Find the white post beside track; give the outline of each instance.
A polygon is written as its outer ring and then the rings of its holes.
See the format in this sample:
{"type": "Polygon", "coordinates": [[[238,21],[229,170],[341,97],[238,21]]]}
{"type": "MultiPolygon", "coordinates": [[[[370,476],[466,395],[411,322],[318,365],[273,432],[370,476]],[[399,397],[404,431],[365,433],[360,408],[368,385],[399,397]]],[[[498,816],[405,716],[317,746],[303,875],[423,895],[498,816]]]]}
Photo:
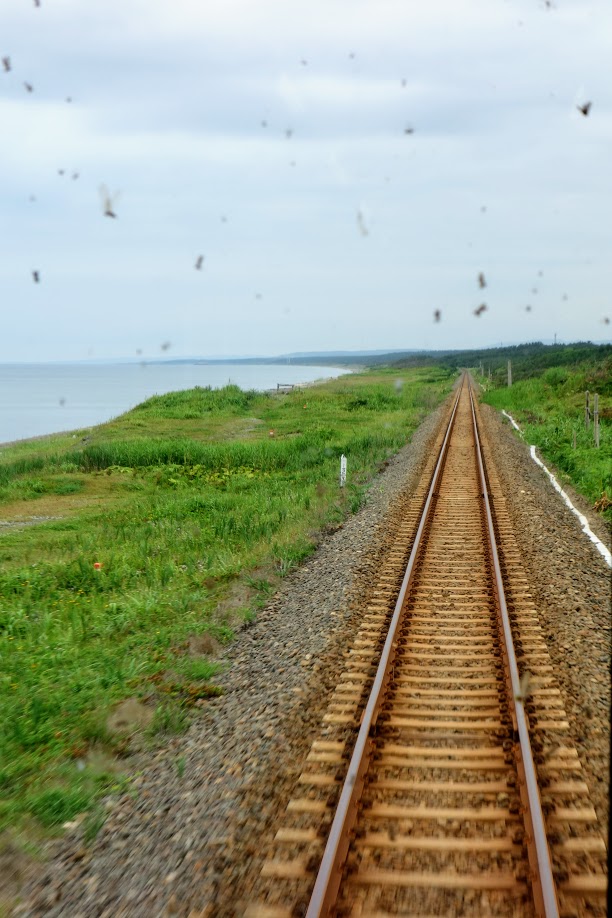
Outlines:
{"type": "Polygon", "coordinates": [[[340,487],[344,487],[346,482],[347,468],[347,460],[346,456],[342,453],[340,463],[340,487]]]}

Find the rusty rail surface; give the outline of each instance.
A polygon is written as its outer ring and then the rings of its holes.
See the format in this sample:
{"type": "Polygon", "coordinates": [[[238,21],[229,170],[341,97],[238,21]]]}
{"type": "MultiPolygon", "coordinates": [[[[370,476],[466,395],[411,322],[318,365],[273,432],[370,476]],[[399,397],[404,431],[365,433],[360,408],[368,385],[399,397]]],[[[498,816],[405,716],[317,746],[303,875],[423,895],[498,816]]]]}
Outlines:
{"type": "Polygon", "coordinates": [[[479,436],[471,384],[469,390],[475,446],[489,539],[488,545],[494,572],[494,583],[504,648],[504,663],[509,684],[509,695],[511,699],[514,736],[518,741],[515,747],[515,758],[521,779],[519,785],[523,801],[527,848],[532,869],[532,889],[538,917],[555,918],[560,914],[538,785],[538,780],[529,737],[529,725],[525,710],[523,696],[502,578],[479,436]]]}
{"type": "Polygon", "coordinates": [[[538,778],[533,758],[529,736],[529,722],[527,718],[512,635],[493,524],[487,484],[480,446],[473,391],[469,386],[470,402],[478,469],[485,511],[490,553],[494,572],[494,585],[504,645],[504,662],[512,707],[512,721],[515,737],[519,741],[515,750],[515,757],[520,776],[519,786],[523,800],[527,848],[532,869],[531,884],[537,914],[552,918],[559,916],[559,904],[556,890],[538,786],[538,778]]]}
{"type": "Polygon", "coordinates": [[[477,409],[467,374],[463,379],[427,477],[416,491],[373,589],[328,708],[271,849],[275,855],[266,861],[245,918],[285,918],[348,915],[358,918],[388,918],[393,915],[498,915],[549,918],[562,914],[604,916],[606,887],[605,845],[598,831],[576,749],[566,742],[569,726],[494,470],[480,441],[477,409]]]}
{"type": "MultiPolygon", "coordinates": [[[[344,865],[357,815],[357,809],[374,744],[371,735],[379,713],[396,654],[396,637],[405,599],[425,528],[445,461],[462,388],[465,383],[465,377],[457,396],[431,484],[394,613],[359,732],[308,908],[305,918],[322,918],[329,915],[336,902],[344,865]]],[[[486,519],[488,547],[494,570],[494,583],[503,638],[504,665],[509,681],[513,725],[520,744],[516,754],[520,759],[527,791],[524,816],[527,830],[527,845],[533,870],[532,887],[538,918],[558,918],[559,910],[529,736],[527,721],[521,696],[520,681],[507,610],[483,465],[471,387],[468,383],[475,449],[486,519]]]]}
{"type": "Polygon", "coordinates": [[[335,902],[341,878],[341,869],[348,851],[351,831],[355,822],[357,807],[363,788],[363,778],[368,766],[373,745],[370,734],[376,723],[382,699],[387,687],[396,652],[395,640],[404,602],[426,523],[430,513],[446,457],[460,396],[458,391],[429,490],[400,591],[368,702],[363,717],[351,760],[308,909],[306,918],[327,915],[335,902]]]}

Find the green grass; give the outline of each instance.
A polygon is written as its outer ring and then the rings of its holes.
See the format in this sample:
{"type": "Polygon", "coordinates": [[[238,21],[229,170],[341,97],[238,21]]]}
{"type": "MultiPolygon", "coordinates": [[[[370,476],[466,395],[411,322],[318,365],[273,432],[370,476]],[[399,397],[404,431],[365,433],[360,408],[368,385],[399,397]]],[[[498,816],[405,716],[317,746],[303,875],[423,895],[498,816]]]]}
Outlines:
{"type": "Polygon", "coordinates": [[[88,837],[98,832],[97,799],[118,785],[117,772],[104,766],[108,758],[121,761],[131,750],[183,729],[197,707],[217,695],[215,651],[255,616],[285,575],[313,551],[321,534],[360,508],[369,485],[385,460],[405,443],[421,420],[450,390],[453,374],[429,368],[405,371],[383,371],[347,376],[320,386],[275,396],[227,387],[221,390],[197,389],[153,398],[112,422],[76,436],[65,434],[0,450],[0,518],[40,515],[60,517],[40,525],[6,531],[0,536],[0,829],[35,822],[49,830],[83,810],[91,809],[88,837]],[[154,713],[152,724],[127,736],[111,730],[109,716],[119,701],[137,699],[154,713]],[[348,487],[339,489],[339,456],[348,456],[348,487]]]}
{"type": "Polygon", "coordinates": [[[190,419],[197,419],[210,415],[241,416],[247,413],[251,405],[255,404],[262,396],[255,390],[245,391],[232,383],[221,389],[215,389],[199,387],[187,391],[167,393],[161,396],[155,396],[133,409],[134,418],[190,419]]]}
{"type": "MultiPolygon", "coordinates": [[[[563,479],[567,481],[593,505],[605,494],[612,500],[612,362],[609,358],[599,364],[574,367],[551,367],[536,377],[519,381],[509,388],[505,386],[489,389],[483,397],[484,401],[511,414],[520,425],[528,442],[537,446],[544,458],[558,469],[563,479]],[[593,392],[599,392],[600,432],[600,448],[595,448],[592,423],[586,428],[584,407],[586,389],[591,392],[591,409],[593,392]],[[575,434],[576,448],[572,447],[575,434]]],[[[603,514],[612,520],[612,511],[609,507],[603,514]]]]}

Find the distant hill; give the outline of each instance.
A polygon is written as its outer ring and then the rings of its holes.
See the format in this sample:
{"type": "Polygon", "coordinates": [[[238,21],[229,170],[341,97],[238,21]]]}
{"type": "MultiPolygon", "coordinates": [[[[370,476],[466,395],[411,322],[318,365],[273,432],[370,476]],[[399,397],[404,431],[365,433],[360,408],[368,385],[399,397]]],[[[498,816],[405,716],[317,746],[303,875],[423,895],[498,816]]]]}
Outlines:
{"type": "Polygon", "coordinates": [[[427,353],[422,350],[409,350],[405,348],[398,348],[394,349],[383,349],[359,351],[350,351],[346,350],[336,351],[326,351],[296,352],[284,355],[280,355],[278,359],[327,358],[348,357],[353,358],[367,356],[367,357],[382,356],[398,354],[427,353]]]}
{"type": "Polygon", "coordinates": [[[265,365],[311,365],[315,363],[319,365],[362,366],[374,363],[388,364],[400,358],[419,353],[424,354],[429,352],[404,349],[392,350],[344,351],[325,351],[297,352],[268,357],[177,358],[172,360],[164,360],[163,363],[185,363],[211,365],[218,364],[265,365]]]}
{"type": "Polygon", "coordinates": [[[490,368],[492,373],[505,371],[508,359],[512,361],[514,379],[539,373],[552,366],[569,365],[592,360],[596,362],[612,357],[612,345],[587,342],[578,342],[570,344],[545,344],[540,341],[510,346],[474,349],[433,351],[406,349],[355,351],[323,351],[299,352],[271,357],[181,358],[163,361],[167,363],[259,365],[309,365],[359,367],[410,367],[439,365],[454,369],[461,367],[477,367],[482,363],[486,373],[490,368]]]}
{"type": "Polygon", "coordinates": [[[422,359],[428,362],[434,362],[438,356],[445,355],[450,351],[432,351],[401,349],[393,350],[345,351],[299,352],[275,356],[262,357],[178,358],[162,362],[178,364],[183,363],[210,365],[220,364],[241,365],[308,365],[360,367],[373,366],[387,366],[396,364],[400,360],[422,359]]]}
{"type": "MultiPolygon", "coordinates": [[[[528,376],[536,375],[553,366],[568,366],[612,360],[612,345],[587,342],[577,342],[569,344],[545,344],[540,341],[503,347],[457,350],[422,351],[417,350],[325,353],[309,356],[299,355],[291,356],[291,363],[307,363],[315,359],[317,363],[368,367],[383,366],[400,368],[437,365],[455,369],[463,367],[478,367],[481,363],[486,373],[490,368],[492,373],[506,373],[508,359],[512,361],[513,376],[515,380],[528,376]]],[[[286,362],[286,358],[279,358],[279,362],[286,362]]]]}

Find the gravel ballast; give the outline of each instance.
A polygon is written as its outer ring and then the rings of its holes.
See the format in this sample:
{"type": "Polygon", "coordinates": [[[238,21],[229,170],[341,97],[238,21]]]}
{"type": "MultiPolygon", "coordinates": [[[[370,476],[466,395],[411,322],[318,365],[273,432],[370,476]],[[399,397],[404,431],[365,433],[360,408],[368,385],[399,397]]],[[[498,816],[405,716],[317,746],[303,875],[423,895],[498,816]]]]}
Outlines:
{"type": "MultiPolygon", "coordinates": [[[[249,900],[249,891],[261,867],[265,845],[279,820],[335,684],[343,652],[386,546],[385,530],[394,519],[393,501],[414,491],[447,405],[429,416],[405,447],[372,483],[365,506],[324,542],[302,567],[287,578],[276,597],[224,653],[229,670],[215,681],[225,689],[224,696],[206,702],[187,733],[151,757],[133,783],[134,792],[106,802],[107,820],[92,845],[86,846],[77,827],[52,850],[47,864],[39,869],[14,913],[23,916],[108,916],[240,916],[249,900]]],[[[605,828],[608,813],[609,687],[610,615],[608,569],[522,443],[495,411],[483,405],[482,415],[516,528],[516,533],[562,688],[572,731],[599,818],[605,828]]]]}
{"type": "MultiPolygon", "coordinates": [[[[534,600],[561,690],[570,726],[570,735],[577,748],[603,835],[607,838],[609,817],[610,691],[610,655],[612,638],[611,571],[594,545],[582,531],[579,521],[552,486],[545,473],[531,459],[528,446],[501,415],[488,405],[481,405],[481,415],[505,496],[534,600]]],[[[594,513],[585,501],[563,483],[576,509],[587,517],[591,529],[610,548],[610,536],[603,520],[594,513]]]]}

